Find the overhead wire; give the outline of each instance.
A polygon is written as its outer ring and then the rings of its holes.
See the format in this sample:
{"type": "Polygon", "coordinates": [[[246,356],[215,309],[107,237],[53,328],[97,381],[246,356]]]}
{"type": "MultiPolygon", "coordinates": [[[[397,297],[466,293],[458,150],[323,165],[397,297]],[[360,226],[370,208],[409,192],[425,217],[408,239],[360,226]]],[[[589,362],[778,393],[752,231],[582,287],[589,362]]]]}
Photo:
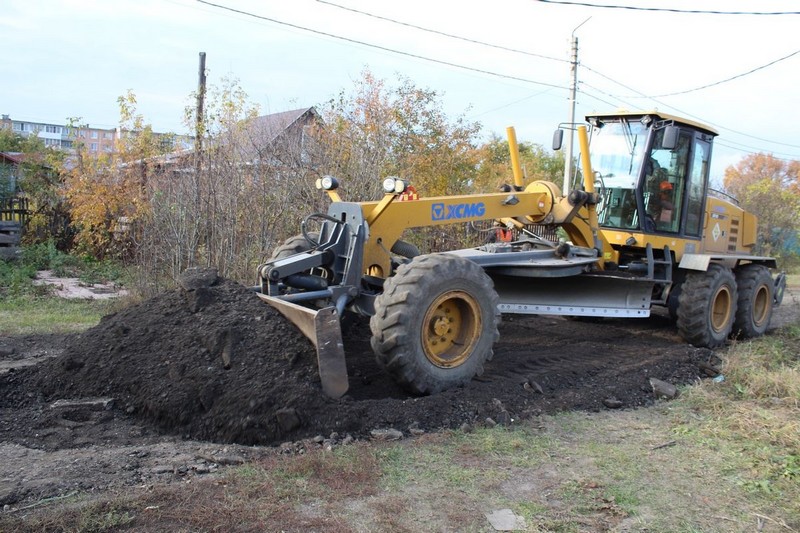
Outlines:
{"type": "Polygon", "coordinates": [[[536,53],[481,41],[448,33],[433,29],[427,28],[406,22],[348,7],[325,0],[316,0],[317,2],[337,8],[380,20],[434,34],[479,45],[539,58],[560,62],[569,63],[569,59],[560,58],[536,53]]]}
{"type": "Polygon", "coordinates": [[[757,11],[731,11],[709,10],[697,10],[672,8],[650,7],[619,5],[597,4],[586,2],[559,0],[533,0],[542,3],[598,8],[658,12],[667,12],[687,14],[702,14],[725,15],[750,15],[759,16],[782,15],[800,15],[800,11],[759,12],[757,11]]]}
{"type": "Polygon", "coordinates": [[[763,65],[751,69],[747,71],[722,80],[697,87],[690,89],[652,96],[646,98],[659,98],[687,94],[726,83],[746,76],[769,67],[794,56],[800,53],[800,49],[787,55],[769,62],[763,65]]]}
{"type": "Polygon", "coordinates": [[[585,91],[581,90],[579,94],[587,96],[604,104],[613,107],[617,105],[604,99],[585,91]]]}
{"type": "Polygon", "coordinates": [[[437,59],[387,47],[306,27],[226,6],[203,0],[196,0],[197,2],[214,7],[243,15],[327,37],[400,55],[460,69],[488,75],[499,78],[517,81],[554,88],[569,90],[568,87],[532,79],[498,73],[493,71],[486,70],[437,59]]]}
{"type": "MultiPolygon", "coordinates": [[[[343,41],[400,55],[504,79],[539,85],[551,88],[570,90],[566,86],[485,70],[378,45],[306,27],[204,0],[195,0],[199,3],[231,12],[343,41]]],[[[716,124],[681,110],[658,100],[659,96],[649,96],[610,77],[582,63],[582,67],[626,89],[686,116],[709,124],[714,127],[764,142],[800,149],[800,146],[758,137],[716,124]]],[[[324,0],[316,0],[321,3],[401,25],[485,46],[501,49],[507,51],[554,60],[563,61],[552,57],[487,43],[434,30],[350,8],[324,0]]],[[[800,50],[789,55],[740,75],[708,85],[717,85],[747,75],[800,53],[800,50]]],[[[595,95],[581,91],[587,96],[608,105],[617,105],[595,95]]],[[[607,93],[597,88],[583,83],[587,86],[621,102],[620,98],[607,93]]],[[[626,106],[636,107],[626,102],[626,106]]],[[[647,10],[657,10],[655,7],[647,10]]]]}
{"type": "Polygon", "coordinates": [[[717,146],[722,146],[737,151],[751,154],[768,153],[777,159],[788,162],[795,161],[799,158],[794,154],[785,153],[768,150],[758,149],[759,148],[743,145],[733,146],[740,143],[727,143],[718,139],[713,143],[717,146]],[[785,157],[778,157],[783,156],[785,157]]]}
{"type": "Polygon", "coordinates": [[[592,72],[603,78],[624,88],[640,95],[644,98],[649,99],[660,105],[673,110],[681,114],[699,121],[704,122],[713,127],[767,143],[780,145],[792,148],[800,148],[800,145],[791,144],[755,136],[724,126],[712,122],[706,119],[689,113],[674,106],[668,104],[659,100],[655,97],[649,96],[602,73],[582,63],[583,68],[592,72]]]}
{"type": "Polygon", "coordinates": [[[497,107],[492,108],[470,116],[470,119],[478,118],[479,117],[520,103],[525,101],[547,93],[553,90],[549,88],[524,97],[497,107]]]}
{"type": "MultiPolygon", "coordinates": [[[[499,49],[515,53],[556,60],[555,58],[512,48],[501,46],[422,27],[416,25],[334,3],[327,0],[316,0],[320,3],[373,18],[416,29],[480,45],[499,49]]],[[[639,98],[651,99],[662,105],[676,110],[686,115],[686,113],[655,99],[692,92],[718,85],[746,76],[792,57],[800,52],[799,50],[793,53],[732,77],[689,90],[661,95],[650,96],[618,82],[602,73],[583,64],[581,66],[633,92],[637,93],[639,98]]],[[[723,126],[714,125],[718,128],[766,142],[799,148],[799,146],[751,136],[723,126]]],[[[605,95],[618,100],[631,107],[637,107],[632,104],[624,101],[621,97],[604,92],[596,87],[592,88],[605,95]]],[[[614,105],[593,95],[589,96],[608,105],[614,105]]],[[[698,117],[692,117],[705,122],[709,121],[698,117]]],[[[568,60],[558,60],[568,62],[568,60]]]]}

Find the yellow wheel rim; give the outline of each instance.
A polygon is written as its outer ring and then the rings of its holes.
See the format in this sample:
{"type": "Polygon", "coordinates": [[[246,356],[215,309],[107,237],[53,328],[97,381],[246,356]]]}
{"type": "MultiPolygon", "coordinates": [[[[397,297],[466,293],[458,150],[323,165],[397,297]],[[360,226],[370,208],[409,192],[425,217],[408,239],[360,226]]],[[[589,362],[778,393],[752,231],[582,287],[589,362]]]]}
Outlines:
{"type": "Polygon", "coordinates": [[[712,300],[711,313],[711,325],[715,332],[719,333],[723,331],[730,320],[731,316],[731,304],[732,300],[730,288],[727,286],[722,286],[717,291],[712,300]]]}
{"type": "Polygon", "coordinates": [[[452,368],[461,365],[468,359],[480,337],[481,321],[479,306],[473,297],[462,291],[449,291],[436,298],[425,314],[422,325],[422,343],[425,354],[429,361],[440,368],[452,368]]]}
{"type": "Polygon", "coordinates": [[[753,321],[756,326],[759,327],[763,326],[768,317],[771,304],[771,295],[768,287],[764,285],[760,285],[754,293],[752,305],[753,321]]]}

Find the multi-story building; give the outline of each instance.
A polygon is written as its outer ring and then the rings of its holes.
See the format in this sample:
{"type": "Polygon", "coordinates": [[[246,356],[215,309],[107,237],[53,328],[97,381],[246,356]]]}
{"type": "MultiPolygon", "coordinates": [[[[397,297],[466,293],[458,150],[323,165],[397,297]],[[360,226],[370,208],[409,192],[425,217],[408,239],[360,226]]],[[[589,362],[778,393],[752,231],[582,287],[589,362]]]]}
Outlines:
{"type": "Polygon", "coordinates": [[[78,143],[83,144],[90,153],[110,153],[114,151],[115,143],[119,136],[117,129],[92,128],[87,125],[77,126],[71,126],[49,123],[26,121],[13,119],[8,115],[2,115],[0,126],[25,137],[35,135],[44,141],[46,146],[71,151],[75,149],[78,143]]]}
{"type": "MultiPolygon", "coordinates": [[[[71,152],[75,151],[79,144],[83,145],[88,153],[93,155],[108,154],[115,151],[117,141],[126,136],[129,132],[123,132],[118,128],[94,128],[87,125],[72,126],[12,119],[9,115],[3,113],[0,117],[0,128],[5,128],[25,137],[35,135],[42,139],[46,146],[71,152]]],[[[154,135],[165,143],[171,145],[163,147],[168,151],[177,148],[183,148],[191,146],[191,138],[184,136],[174,136],[165,134],[155,133],[154,135]]]]}

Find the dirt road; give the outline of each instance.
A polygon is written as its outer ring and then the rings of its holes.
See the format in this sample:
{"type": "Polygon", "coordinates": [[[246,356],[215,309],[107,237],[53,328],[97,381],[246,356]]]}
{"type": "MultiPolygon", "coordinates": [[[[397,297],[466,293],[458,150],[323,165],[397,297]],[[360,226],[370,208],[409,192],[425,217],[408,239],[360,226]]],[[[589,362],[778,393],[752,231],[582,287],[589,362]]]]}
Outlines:
{"type": "MultiPolygon", "coordinates": [[[[366,322],[355,320],[344,333],[352,389],[341,401],[322,396],[311,344],[279,315],[238,284],[224,280],[202,291],[175,290],[103,319],[99,325],[79,335],[0,338],[0,476],[0,504],[18,508],[35,501],[81,491],[102,491],[134,485],[174,482],[201,475],[263,455],[297,451],[301,439],[312,439],[311,445],[334,446],[353,439],[407,436],[420,432],[478,424],[509,424],[542,414],[574,409],[593,410],[637,407],[654,402],[650,377],[679,385],[710,377],[706,367],[719,364],[718,354],[683,343],[665,314],[646,319],[581,322],[559,317],[504,317],[494,358],[483,375],[465,387],[430,397],[409,397],[381,372],[370,351],[366,322]]],[[[776,326],[798,318],[797,294],[790,292],[772,322],[776,326]]]]}

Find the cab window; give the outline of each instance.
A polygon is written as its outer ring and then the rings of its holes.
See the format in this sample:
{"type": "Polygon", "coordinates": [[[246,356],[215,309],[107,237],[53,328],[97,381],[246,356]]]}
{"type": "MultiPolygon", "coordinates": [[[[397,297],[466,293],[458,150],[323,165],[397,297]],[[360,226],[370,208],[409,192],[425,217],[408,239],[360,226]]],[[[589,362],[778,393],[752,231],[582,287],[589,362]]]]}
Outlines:
{"type": "Polygon", "coordinates": [[[643,186],[643,197],[645,209],[645,230],[651,232],[661,232],[676,233],[680,231],[682,208],[686,188],[689,151],[692,139],[692,135],[688,132],[681,132],[677,147],[671,150],[664,148],[662,144],[664,129],[656,130],[652,147],[645,164],[645,176],[643,186]]]}

